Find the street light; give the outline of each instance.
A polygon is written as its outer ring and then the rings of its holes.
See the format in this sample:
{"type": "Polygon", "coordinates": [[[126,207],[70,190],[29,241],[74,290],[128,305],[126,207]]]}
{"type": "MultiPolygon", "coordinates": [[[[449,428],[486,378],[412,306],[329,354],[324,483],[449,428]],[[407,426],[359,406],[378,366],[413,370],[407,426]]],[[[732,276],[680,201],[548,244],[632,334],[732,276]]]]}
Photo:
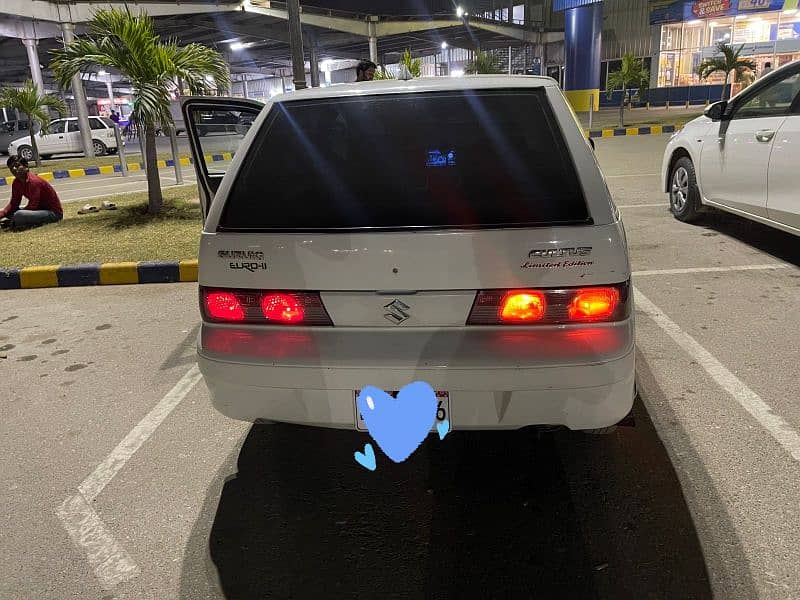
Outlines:
{"type": "Polygon", "coordinates": [[[245,48],[245,44],[244,44],[240,42],[233,42],[235,43],[231,43],[229,47],[233,51],[239,51],[245,48]]]}
{"type": "Polygon", "coordinates": [[[446,50],[448,46],[447,42],[443,42],[441,43],[441,47],[444,51],[445,48],[446,50]]]}
{"type": "Polygon", "coordinates": [[[464,9],[460,6],[458,6],[456,10],[457,17],[460,18],[463,16],[464,16],[464,9]]]}

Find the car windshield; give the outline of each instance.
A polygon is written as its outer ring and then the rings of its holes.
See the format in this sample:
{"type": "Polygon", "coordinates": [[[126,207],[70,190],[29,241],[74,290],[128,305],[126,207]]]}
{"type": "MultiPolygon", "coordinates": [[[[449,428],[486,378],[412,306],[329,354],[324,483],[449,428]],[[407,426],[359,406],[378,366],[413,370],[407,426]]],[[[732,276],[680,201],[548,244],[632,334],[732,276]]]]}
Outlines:
{"type": "Polygon", "coordinates": [[[278,103],[254,141],[231,194],[220,224],[223,229],[294,229],[298,230],[375,228],[529,226],[588,222],[589,217],[577,173],[542,88],[527,91],[507,90],[435,92],[278,103]]]}

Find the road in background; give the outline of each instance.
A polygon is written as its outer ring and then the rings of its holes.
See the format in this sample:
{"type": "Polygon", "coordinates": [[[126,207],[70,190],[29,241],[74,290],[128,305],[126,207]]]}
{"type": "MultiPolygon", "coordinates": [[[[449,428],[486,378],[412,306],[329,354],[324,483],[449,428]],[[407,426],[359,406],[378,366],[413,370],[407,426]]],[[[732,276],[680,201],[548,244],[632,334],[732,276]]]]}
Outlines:
{"type": "Polygon", "coordinates": [[[800,514],[797,507],[800,466],[790,447],[800,428],[796,389],[800,319],[800,251],[795,237],[732,216],[714,214],[699,225],[680,224],[668,212],[658,173],[666,135],[597,140],[597,153],[625,221],[636,287],[637,371],[642,400],[634,409],[636,424],[610,435],[452,432],[442,442],[431,436],[408,461],[395,465],[379,454],[376,472],[365,471],[352,458],[368,439],[367,434],[282,425],[254,426],[225,419],[211,409],[203,381],[190,387],[198,326],[196,284],[180,284],[6,291],[0,293],[0,348],[4,378],[0,502],[5,506],[0,554],[15,558],[0,563],[0,597],[73,598],[235,598],[472,597],[477,589],[485,597],[797,599],[800,595],[800,514]],[[89,500],[73,505],[80,485],[89,500]]]}

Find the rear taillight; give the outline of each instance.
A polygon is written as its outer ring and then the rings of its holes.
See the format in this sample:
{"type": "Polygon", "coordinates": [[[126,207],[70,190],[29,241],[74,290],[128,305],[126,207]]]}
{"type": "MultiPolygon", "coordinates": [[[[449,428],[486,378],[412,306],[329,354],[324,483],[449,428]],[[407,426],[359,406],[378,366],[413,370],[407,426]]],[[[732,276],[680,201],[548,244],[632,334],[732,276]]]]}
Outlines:
{"type": "Polygon", "coordinates": [[[262,291],[237,289],[212,289],[200,287],[200,302],[203,318],[207,321],[221,323],[244,323],[272,325],[332,326],[332,322],[324,307],[319,292],[262,291]]]}
{"type": "Polygon", "coordinates": [[[575,288],[541,289],[485,290],[478,292],[467,322],[468,325],[545,325],[596,322],[611,322],[626,319],[630,314],[629,291],[629,282],[610,286],[599,286],[575,288]]]}

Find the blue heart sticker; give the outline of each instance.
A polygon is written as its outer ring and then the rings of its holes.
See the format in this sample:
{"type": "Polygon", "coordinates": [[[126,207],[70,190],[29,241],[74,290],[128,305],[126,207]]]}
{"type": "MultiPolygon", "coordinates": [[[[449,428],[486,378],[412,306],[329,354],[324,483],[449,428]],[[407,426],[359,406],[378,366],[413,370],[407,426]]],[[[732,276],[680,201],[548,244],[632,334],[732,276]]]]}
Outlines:
{"type": "Polygon", "coordinates": [[[436,419],[437,401],[435,391],[425,382],[418,381],[407,385],[400,390],[396,400],[382,390],[372,386],[363,387],[357,399],[357,405],[370,434],[384,453],[393,461],[397,463],[404,461],[416,450],[431,430],[436,419]]]}
{"type": "Polygon", "coordinates": [[[450,420],[446,419],[436,424],[437,431],[439,435],[440,440],[443,440],[449,431],[450,427],[449,421],[450,420]]]}
{"type": "Polygon", "coordinates": [[[357,451],[354,453],[354,457],[357,463],[371,471],[376,470],[376,460],[374,450],[371,444],[367,443],[366,442],[363,453],[357,451]]]}

